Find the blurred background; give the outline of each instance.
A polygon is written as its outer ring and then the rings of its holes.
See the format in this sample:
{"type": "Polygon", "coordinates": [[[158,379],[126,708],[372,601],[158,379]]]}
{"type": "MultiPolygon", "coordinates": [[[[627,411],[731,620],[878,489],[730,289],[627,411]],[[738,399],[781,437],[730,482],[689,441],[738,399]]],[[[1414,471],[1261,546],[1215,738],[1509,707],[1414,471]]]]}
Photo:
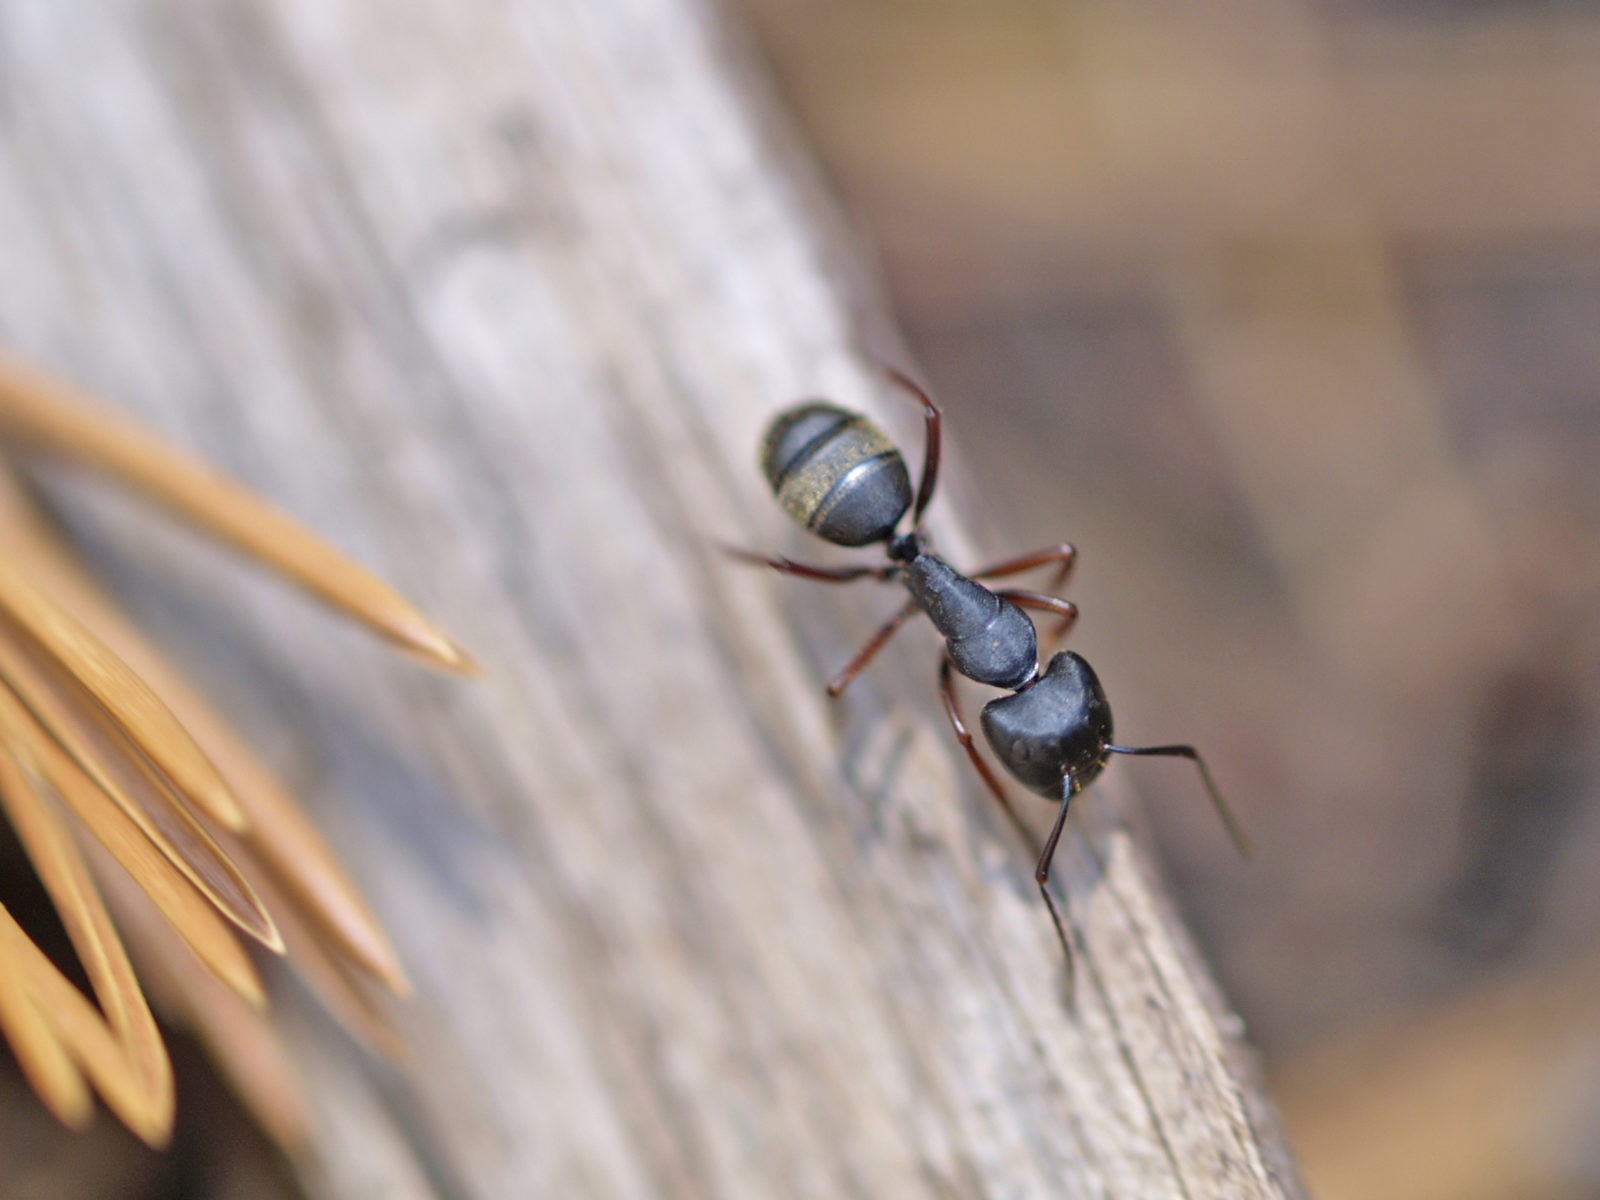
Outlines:
{"type": "Polygon", "coordinates": [[[916,357],[943,401],[961,471],[947,493],[994,557],[1068,538],[1083,555],[1071,592],[1085,614],[1073,641],[1107,679],[1127,740],[1192,740],[1204,748],[1256,837],[1257,861],[1240,865],[1188,775],[1148,763],[1131,768],[1183,907],[1259,1047],[1314,1193],[1323,1199],[1600,1196],[1600,731],[1600,402],[1600,14],[1582,2],[1400,4],[1374,0],[1177,0],[1146,2],[891,0],[742,0],[784,94],[882,265],[916,357]]]}
{"type": "MultiPolygon", "coordinates": [[[[1600,1195],[1600,619],[1600,9],[1572,0],[1406,5],[1380,0],[732,0],[884,275],[917,362],[945,405],[954,470],[942,495],[993,558],[1068,539],[1083,555],[1069,592],[1084,612],[1073,641],[1105,678],[1128,742],[1193,741],[1204,750],[1255,839],[1256,860],[1241,864],[1183,765],[1119,764],[1149,803],[1141,813],[1195,934],[1248,1025],[1314,1194],[1325,1200],[1539,1200],[1600,1195]]],[[[180,1038],[181,1092],[198,1095],[179,1144],[245,1146],[224,1180],[201,1155],[152,1159],[101,1118],[92,1154],[64,1136],[34,1182],[5,1172],[7,1136],[35,1143],[55,1129],[0,1066],[0,1197],[51,1196],[47,1176],[73,1168],[79,1196],[286,1196],[292,1184],[180,1038]]],[[[20,886],[14,847],[0,845],[0,889],[20,886]]]]}

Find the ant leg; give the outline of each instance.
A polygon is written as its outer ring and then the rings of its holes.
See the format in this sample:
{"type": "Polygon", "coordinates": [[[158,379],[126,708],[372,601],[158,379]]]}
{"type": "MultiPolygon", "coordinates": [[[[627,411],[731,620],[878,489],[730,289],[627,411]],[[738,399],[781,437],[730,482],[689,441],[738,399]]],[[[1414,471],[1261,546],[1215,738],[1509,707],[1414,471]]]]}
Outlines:
{"type": "Polygon", "coordinates": [[[831,698],[838,698],[849,684],[864,669],[905,622],[922,610],[915,602],[909,602],[884,623],[855,656],[828,684],[826,691],[831,698]]]}
{"type": "Polygon", "coordinates": [[[886,363],[879,363],[881,368],[889,378],[922,404],[924,410],[926,437],[923,466],[912,511],[911,529],[917,528],[924,512],[933,497],[936,488],[941,458],[942,434],[942,412],[924,388],[905,372],[886,363]]]}
{"type": "Polygon", "coordinates": [[[873,578],[882,581],[892,577],[897,568],[860,566],[838,567],[815,566],[801,563],[779,556],[768,556],[741,548],[723,545],[721,549],[727,554],[743,562],[760,566],[767,566],[780,572],[827,583],[844,583],[866,578],[873,578]]]}
{"type": "Polygon", "coordinates": [[[1214,807],[1242,856],[1248,859],[1252,854],[1251,843],[1216,785],[1204,760],[1197,750],[1191,745],[1172,745],[1148,747],[1128,747],[1108,745],[1104,748],[1110,753],[1134,756],[1166,756],[1187,758],[1196,764],[1214,807]]]}
{"type": "MultiPolygon", "coordinates": [[[[945,711],[956,737],[967,753],[970,760],[1018,834],[1031,850],[1038,846],[1033,834],[1023,823],[1013,807],[1006,791],[976,747],[974,740],[961,715],[954,691],[952,665],[947,655],[940,666],[940,691],[945,711]]],[[[1067,806],[1065,802],[1048,839],[1039,855],[1035,876],[1050,915],[1062,949],[1069,976],[1073,970],[1073,954],[1059,912],[1046,887],[1049,866],[1063,827],[1067,806]]]]}
{"type": "Polygon", "coordinates": [[[1020,607],[1055,613],[1062,619],[1047,633],[1046,638],[1052,648],[1064,639],[1077,620],[1078,608],[1073,602],[1041,593],[1020,589],[1008,589],[995,593],[1000,597],[1013,603],[1020,607]]]}
{"type": "Polygon", "coordinates": [[[950,659],[946,656],[941,663],[939,675],[940,694],[946,716],[958,741],[966,752],[973,766],[992,795],[1000,805],[1009,822],[1031,851],[1038,847],[1032,831],[1024,824],[1013,806],[1007,791],[979,750],[961,714],[954,689],[953,670],[950,659]]]}
{"type": "Polygon", "coordinates": [[[1061,807],[1036,866],[1035,879],[1049,912],[1065,956],[1069,977],[1073,969],[1073,958],[1070,943],[1057,907],[1049,892],[1048,885],[1051,864],[1068,815],[1072,796],[1070,792],[1062,799],[1061,807]]]}
{"type": "Polygon", "coordinates": [[[1050,563],[1058,563],[1057,569],[1043,590],[1048,593],[1055,593],[1061,590],[1076,563],[1077,551],[1071,544],[1063,542],[1054,546],[1025,554],[984,567],[972,572],[970,577],[977,580],[999,578],[1025,572],[1050,563]]]}

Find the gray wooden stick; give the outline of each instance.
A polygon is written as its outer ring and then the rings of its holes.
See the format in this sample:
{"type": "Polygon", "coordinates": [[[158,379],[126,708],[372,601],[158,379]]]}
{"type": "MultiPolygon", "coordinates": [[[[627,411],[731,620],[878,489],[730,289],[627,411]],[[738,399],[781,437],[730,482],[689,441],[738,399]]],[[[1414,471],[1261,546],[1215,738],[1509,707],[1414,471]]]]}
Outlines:
{"type": "MultiPolygon", "coordinates": [[[[863,324],[882,321],[836,220],[722,14],[694,0],[510,0],[502,5],[254,0],[188,5],[60,0],[1,9],[0,334],[242,476],[407,589],[491,669],[478,684],[428,675],[142,512],[91,500],[102,560],[145,618],[298,785],[388,917],[419,992],[403,1014],[415,1057],[398,1069],[371,1064],[294,1001],[287,1002],[326,1134],[309,1183],[323,1197],[1271,1197],[1299,1195],[1277,1132],[1240,1065],[1237,1034],[1113,811],[1114,778],[1086,799],[1057,861],[1058,888],[1080,941],[1075,1004],[1063,1004],[1059,956],[1027,860],[941,726],[932,640],[911,630],[834,706],[821,685],[897,598],[868,584],[829,590],[729,564],[712,539],[800,553],[754,464],[762,425],[781,403],[819,392],[877,414],[917,454],[920,419],[862,364],[863,324]]],[[[947,494],[932,516],[942,546],[966,558],[947,494]]]]}

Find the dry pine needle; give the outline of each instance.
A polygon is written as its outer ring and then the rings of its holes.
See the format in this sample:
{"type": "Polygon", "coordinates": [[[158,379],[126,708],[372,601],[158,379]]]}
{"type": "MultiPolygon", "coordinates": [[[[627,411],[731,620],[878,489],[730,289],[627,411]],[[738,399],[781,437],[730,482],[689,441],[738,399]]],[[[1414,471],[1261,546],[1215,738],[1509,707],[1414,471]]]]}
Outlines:
{"type": "MultiPolygon", "coordinates": [[[[170,1138],[175,1105],[172,1069],[145,995],[148,984],[167,1013],[194,1029],[265,1130],[291,1150],[303,1145],[310,1122],[268,1018],[260,978],[239,935],[287,955],[336,1015],[369,1044],[393,1055],[401,1048],[378,994],[409,988],[390,940],[339,862],[274,775],[92,581],[7,469],[0,469],[0,805],[55,907],[89,982],[92,1003],[41,950],[9,911],[0,907],[0,1030],[41,1101],[69,1127],[87,1121],[95,1092],[130,1129],[154,1146],[170,1138]]],[[[67,458],[126,484],[436,666],[464,672],[476,669],[463,650],[395,591],[276,509],[187,455],[101,408],[69,385],[0,352],[0,445],[67,458]]]]}

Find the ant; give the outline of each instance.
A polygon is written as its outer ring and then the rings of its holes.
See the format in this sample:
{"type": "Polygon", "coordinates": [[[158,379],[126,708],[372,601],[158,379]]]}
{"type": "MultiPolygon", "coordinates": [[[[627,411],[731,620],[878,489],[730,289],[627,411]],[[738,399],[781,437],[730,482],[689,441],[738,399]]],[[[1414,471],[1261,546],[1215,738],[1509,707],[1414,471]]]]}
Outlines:
{"type": "Polygon", "coordinates": [[[1077,620],[1077,605],[1056,595],[1076,563],[1077,550],[1066,542],[986,566],[966,576],[931,551],[920,523],[937,487],[942,441],[942,411],[923,388],[903,371],[885,365],[889,378],[923,406],[925,443],[921,476],[914,494],[905,460],[890,438],[866,417],[825,401],[806,401],[778,413],[768,428],[761,449],[762,469],[782,508],[814,534],[845,548],[882,544],[888,561],[882,565],[816,566],[730,547],[727,552],[743,561],[816,581],[839,584],[865,579],[902,583],[910,596],[826,687],[836,699],[909,619],[925,613],[946,642],[939,670],[940,695],[950,727],[986,786],[1026,845],[1037,844],[973,739],[955,696],[953,672],[1011,693],[988,701],[979,717],[989,748],[1015,780],[1061,808],[1037,859],[1035,878],[1069,965],[1073,954],[1049,886],[1050,869],[1072,799],[1100,775],[1112,755],[1183,757],[1195,763],[1214,807],[1242,855],[1249,856],[1249,845],[1198,751],[1191,745],[1126,746],[1113,744],[1110,706],[1094,670],[1075,652],[1056,652],[1040,671],[1037,629],[1023,608],[1056,615],[1051,642],[1062,639],[1077,620]],[[1012,576],[1051,564],[1057,567],[1046,592],[1011,588],[992,590],[978,581],[1012,576]],[[909,510],[910,527],[897,532],[909,510]]]}

